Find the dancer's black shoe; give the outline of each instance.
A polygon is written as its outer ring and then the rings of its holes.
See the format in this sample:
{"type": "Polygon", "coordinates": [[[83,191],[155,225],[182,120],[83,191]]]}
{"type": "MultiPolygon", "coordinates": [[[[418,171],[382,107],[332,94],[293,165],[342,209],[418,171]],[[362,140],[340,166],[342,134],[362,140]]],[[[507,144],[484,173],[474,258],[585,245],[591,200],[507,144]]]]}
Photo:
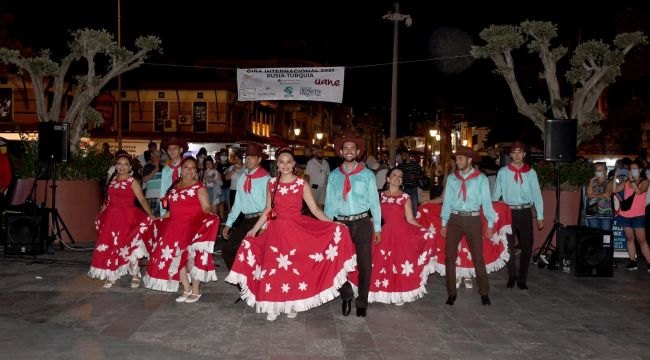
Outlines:
{"type": "Polygon", "coordinates": [[[516,278],[513,277],[509,278],[509,279],[507,283],[507,288],[514,288],[515,282],[516,282],[516,278]]]}
{"type": "Polygon", "coordinates": [[[491,305],[491,303],[488,295],[481,295],[481,299],[482,305],[491,305]]]}
{"type": "Polygon", "coordinates": [[[457,294],[453,294],[455,295],[449,295],[447,301],[444,303],[447,305],[454,305],[455,300],[456,302],[457,294]]]}
{"type": "Polygon", "coordinates": [[[366,308],[357,308],[356,313],[357,317],[366,317],[367,311],[366,313],[366,308]]]}
{"type": "Polygon", "coordinates": [[[343,299],[342,302],[342,313],[344,316],[348,316],[350,314],[352,306],[352,299],[343,299]]]}
{"type": "Polygon", "coordinates": [[[519,289],[524,290],[528,290],[528,288],[525,282],[517,282],[517,285],[519,289]]]}

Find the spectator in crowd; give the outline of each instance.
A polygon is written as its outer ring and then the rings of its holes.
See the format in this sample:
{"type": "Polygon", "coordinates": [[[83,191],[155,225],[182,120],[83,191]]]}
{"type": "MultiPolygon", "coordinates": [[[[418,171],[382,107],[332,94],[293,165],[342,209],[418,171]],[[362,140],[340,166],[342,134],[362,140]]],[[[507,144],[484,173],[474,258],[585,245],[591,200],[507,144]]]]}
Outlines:
{"type": "Polygon", "coordinates": [[[305,173],[308,175],[310,187],[311,187],[313,196],[319,208],[323,210],[325,202],[326,186],[330,171],[329,163],[324,158],[324,154],[323,149],[317,148],[313,151],[314,157],[307,162],[305,173]]]}
{"type": "MultiPolygon", "coordinates": [[[[221,191],[222,180],[221,175],[215,167],[214,160],[209,155],[204,161],[204,173],[203,182],[207,190],[210,203],[215,211],[218,207],[220,199],[221,191]]],[[[224,214],[219,214],[221,220],[223,215],[224,214]]]]}
{"type": "Polygon", "coordinates": [[[606,175],[607,173],[607,168],[605,163],[599,162],[594,165],[595,170],[594,175],[590,180],[586,187],[587,197],[586,220],[589,227],[597,228],[605,230],[612,230],[613,213],[611,199],[611,194],[607,191],[609,180],[606,175]]]}
{"type": "Polygon", "coordinates": [[[403,173],[403,181],[404,191],[411,198],[411,202],[413,213],[417,213],[417,207],[419,204],[419,200],[417,188],[418,181],[424,177],[422,168],[419,163],[411,160],[409,154],[407,147],[401,147],[399,151],[402,163],[397,166],[403,173]]]}
{"type": "Polygon", "coordinates": [[[155,217],[159,217],[160,215],[159,207],[162,170],[164,166],[162,163],[162,151],[155,149],[150,152],[150,161],[143,167],[143,181],[145,192],[145,196],[155,217]]]}
{"type": "Polygon", "coordinates": [[[223,180],[222,184],[222,188],[218,211],[219,216],[224,217],[226,212],[229,212],[231,208],[230,197],[230,191],[231,181],[225,178],[226,172],[231,165],[229,161],[228,152],[226,149],[222,148],[219,152],[216,167],[220,173],[223,180]]]}
{"type": "Polygon", "coordinates": [[[232,164],[227,170],[225,174],[225,180],[230,181],[229,200],[229,204],[234,204],[236,194],[237,190],[237,185],[238,179],[242,176],[244,172],[244,168],[242,164],[242,160],[239,154],[233,154],[230,159],[232,164]]]}
{"type": "Polygon", "coordinates": [[[619,169],[615,174],[615,179],[614,192],[624,191],[621,204],[621,209],[618,220],[618,224],[623,227],[627,241],[628,254],[630,259],[626,268],[629,270],[638,270],[635,237],[640,245],[641,251],[646,260],[650,259],[650,249],[647,242],[645,227],[645,209],[647,192],[649,183],[644,170],[639,161],[633,161],[630,165],[629,175],[625,181],[619,181],[619,173],[623,170],[619,169]],[[625,206],[626,200],[632,198],[630,207],[625,206]]]}
{"type": "Polygon", "coordinates": [[[140,155],[136,158],[140,163],[142,167],[146,166],[150,161],[151,153],[153,150],[157,150],[157,144],[154,142],[150,142],[148,145],[148,149],[143,152],[144,153],[140,155]]]}

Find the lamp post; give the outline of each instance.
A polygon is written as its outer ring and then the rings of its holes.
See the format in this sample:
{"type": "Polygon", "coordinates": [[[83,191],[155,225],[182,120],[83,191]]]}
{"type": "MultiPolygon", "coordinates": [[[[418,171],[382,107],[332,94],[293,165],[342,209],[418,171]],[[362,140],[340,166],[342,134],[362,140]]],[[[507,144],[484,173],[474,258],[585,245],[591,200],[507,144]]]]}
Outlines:
{"type": "Polygon", "coordinates": [[[436,138],[438,131],[435,129],[431,129],[429,130],[429,134],[431,137],[431,152],[426,155],[431,156],[431,153],[433,153],[434,143],[434,142],[436,139],[436,138]]]}
{"type": "Polygon", "coordinates": [[[397,111],[397,89],[398,69],[397,64],[398,60],[399,30],[399,21],[405,21],[405,24],[408,28],[412,23],[411,16],[399,13],[399,2],[394,2],[394,12],[390,12],[383,16],[382,18],[393,22],[393,49],[392,72],[391,110],[390,131],[390,138],[389,159],[391,166],[395,164],[396,156],[396,133],[397,111]]]}

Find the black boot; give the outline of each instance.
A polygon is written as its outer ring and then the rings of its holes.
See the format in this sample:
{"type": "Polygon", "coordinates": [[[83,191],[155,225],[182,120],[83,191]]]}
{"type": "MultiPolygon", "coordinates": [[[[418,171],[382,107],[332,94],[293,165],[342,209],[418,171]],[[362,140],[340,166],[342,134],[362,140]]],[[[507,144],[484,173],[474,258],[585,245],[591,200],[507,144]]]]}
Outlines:
{"type": "Polygon", "coordinates": [[[455,295],[449,295],[447,301],[444,303],[451,306],[452,305],[454,305],[455,300],[456,302],[457,294],[453,294],[455,295]]]}
{"type": "Polygon", "coordinates": [[[491,303],[488,295],[481,295],[481,299],[482,305],[491,305],[491,303]]]}
{"type": "Polygon", "coordinates": [[[357,308],[356,313],[357,317],[366,317],[366,308],[357,308]]]}
{"type": "Polygon", "coordinates": [[[342,313],[344,316],[348,316],[350,314],[351,310],[351,305],[352,299],[343,299],[342,302],[342,313]]]}
{"type": "Polygon", "coordinates": [[[528,290],[528,288],[525,282],[517,282],[517,285],[519,289],[524,290],[528,290]]]}

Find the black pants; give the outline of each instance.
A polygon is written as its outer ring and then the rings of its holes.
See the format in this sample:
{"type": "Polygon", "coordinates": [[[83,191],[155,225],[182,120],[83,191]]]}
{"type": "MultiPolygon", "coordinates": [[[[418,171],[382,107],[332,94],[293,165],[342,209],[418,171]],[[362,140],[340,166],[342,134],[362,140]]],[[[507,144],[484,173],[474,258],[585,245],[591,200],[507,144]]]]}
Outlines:
{"type": "Polygon", "coordinates": [[[241,243],[248,232],[252,229],[259,218],[259,216],[248,219],[243,218],[243,220],[233,228],[233,231],[231,232],[228,240],[224,239],[224,243],[222,249],[222,256],[226,265],[228,270],[231,270],[235,260],[237,252],[239,248],[241,243]]]}
{"type": "MultiPolygon", "coordinates": [[[[352,221],[340,221],[347,226],[350,232],[352,240],[356,248],[357,262],[357,266],[359,274],[358,283],[359,281],[358,296],[355,301],[355,308],[367,308],[368,304],[368,295],[370,286],[372,269],[372,250],[373,228],[369,217],[352,221]]],[[[342,299],[353,299],[354,293],[351,284],[347,281],[339,290],[342,299]]]]}
{"type": "Polygon", "coordinates": [[[526,209],[511,210],[512,216],[512,234],[507,235],[510,257],[507,264],[509,278],[517,278],[517,281],[524,283],[527,281],[527,276],[531,260],[533,248],[533,229],[531,208],[526,209]],[[516,235],[520,245],[521,250],[519,271],[517,274],[517,267],[514,253],[515,243],[515,235],[516,235]]]}

